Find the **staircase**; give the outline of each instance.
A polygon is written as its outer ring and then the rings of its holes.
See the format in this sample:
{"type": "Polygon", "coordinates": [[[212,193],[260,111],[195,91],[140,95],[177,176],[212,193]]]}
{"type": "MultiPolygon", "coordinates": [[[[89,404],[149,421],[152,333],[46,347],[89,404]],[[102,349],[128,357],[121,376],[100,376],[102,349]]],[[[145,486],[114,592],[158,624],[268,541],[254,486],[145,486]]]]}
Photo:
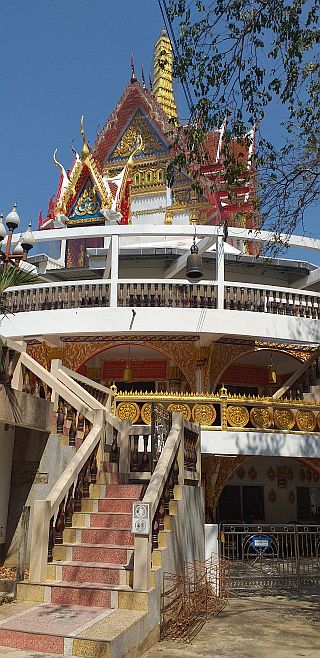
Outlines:
{"type": "MultiPolygon", "coordinates": [[[[105,464],[109,472],[101,475],[108,483],[90,485],[90,498],[83,498],[81,511],[73,514],[71,527],[65,528],[62,543],[54,545],[52,562],[48,563],[46,581],[38,583],[23,582],[18,585],[17,599],[19,615],[15,614],[0,623],[0,645],[45,652],[51,654],[93,657],[124,655],[115,647],[113,652],[111,645],[120,637],[122,643],[127,631],[134,633],[135,623],[140,621],[145,613],[140,604],[136,606],[132,590],[134,538],[131,532],[131,518],[132,502],[140,497],[142,485],[121,484],[117,473],[112,472],[114,464],[105,464]]],[[[130,639],[126,639],[126,645],[130,647],[130,639]]]]}

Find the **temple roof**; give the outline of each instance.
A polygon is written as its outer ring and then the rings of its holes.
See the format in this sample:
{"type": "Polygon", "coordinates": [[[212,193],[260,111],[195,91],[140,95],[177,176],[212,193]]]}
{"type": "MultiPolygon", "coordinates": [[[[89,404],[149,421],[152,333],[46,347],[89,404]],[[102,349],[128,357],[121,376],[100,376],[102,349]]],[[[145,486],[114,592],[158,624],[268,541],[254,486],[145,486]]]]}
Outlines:
{"type": "Polygon", "coordinates": [[[115,145],[125,131],[136,112],[140,108],[144,114],[148,117],[164,142],[168,145],[169,141],[168,134],[172,132],[173,126],[169,118],[156,99],[151,91],[147,89],[137,80],[128,84],[124,92],[112,113],[106,122],[95,143],[92,150],[93,156],[101,163],[105,162],[109,157],[115,145]]]}

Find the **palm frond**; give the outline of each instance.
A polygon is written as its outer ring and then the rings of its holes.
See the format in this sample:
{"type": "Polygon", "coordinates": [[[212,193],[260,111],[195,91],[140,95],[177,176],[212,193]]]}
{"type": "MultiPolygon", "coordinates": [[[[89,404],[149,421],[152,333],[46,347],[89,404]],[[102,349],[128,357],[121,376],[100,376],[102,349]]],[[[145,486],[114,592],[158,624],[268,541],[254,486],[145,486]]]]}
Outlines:
{"type": "Polygon", "coordinates": [[[25,267],[22,269],[9,264],[9,265],[0,267],[0,294],[4,292],[7,288],[36,283],[38,280],[38,275],[34,271],[29,269],[25,267]]]}
{"type": "Polygon", "coordinates": [[[0,315],[6,315],[10,312],[5,298],[4,293],[7,288],[37,283],[39,279],[38,275],[34,271],[32,267],[28,268],[28,264],[26,263],[23,268],[17,267],[10,264],[0,266],[0,315]]]}

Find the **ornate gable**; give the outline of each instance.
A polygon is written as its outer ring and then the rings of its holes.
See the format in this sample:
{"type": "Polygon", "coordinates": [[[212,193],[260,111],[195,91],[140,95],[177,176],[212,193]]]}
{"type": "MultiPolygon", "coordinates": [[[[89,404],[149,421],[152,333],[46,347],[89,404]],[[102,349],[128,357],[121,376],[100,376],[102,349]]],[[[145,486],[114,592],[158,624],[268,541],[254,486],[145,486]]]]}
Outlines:
{"type": "Polygon", "coordinates": [[[71,210],[68,219],[70,223],[89,222],[104,221],[104,218],[100,211],[101,204],[101,200],[93,185],[91,178],[88,178],[85,184],[71,210]]]}
{"type": "Polygon", "coordinates": [[[172,124],[153,94],[137,81],[128,85],[125,91],[101,132],[93,147],[93,155],[100,163],[108,161],[115,148],[139,110],[151,131],[155,131],[156,138],[165,148],[168,141],[165,136],[172,132],[173,127],[172,124]]]}
{"type": "Polygon", "coordinates": [[[165,143],[141,110],[139,108],[136,112],[132,120],[117,143],[114,149],[108,159],[108,163],[115,163],[119,161],[126,160],[130,155],[137,143],[140,134],[142,138],[143,146],[138,156],[138,159],[145,157],[157,157],[168,153],[168,149],[165,143]]]}

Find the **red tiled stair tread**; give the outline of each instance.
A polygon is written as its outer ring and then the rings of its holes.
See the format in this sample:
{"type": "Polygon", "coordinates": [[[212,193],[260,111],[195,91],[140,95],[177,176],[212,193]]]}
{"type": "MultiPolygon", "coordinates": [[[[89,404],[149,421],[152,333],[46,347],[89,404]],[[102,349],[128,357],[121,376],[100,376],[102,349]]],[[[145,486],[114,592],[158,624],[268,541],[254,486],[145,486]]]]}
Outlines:
{"type": "Polygon", "coordinates": [[[14,616],[0,623],[0,645],[21,649],[28,649],[36,651],[42,651],[48,654],[64,654],[64,637],[70,635],[75,631],[79,629],[89,622],[94,622],[101,617],[101,607],[92,607],[44,604],[40,605],[21,615],[14,616]]]}
{"type": "Polygon", "coordinates": [[[64,637],[47,635],[44,634],[20,632],[7,630],[0,630],[0,646],[4,646],[24,650],[29,650],[41,652],[45,652],[48,654],[64,654],[64,637]]]}
{"type": "Polygon", "coordinates": [[[99,527],[116,528],[131,529],[131,520],[132,518],[130,514],[123,513],[95,512],[91,512],[90,515],[90,527],[99,527]]]}
{"type": "Polygon", "coordinates": [[[50,584],[51,590],[51,603],[56,604],[68,604],[87,606],[92,606],[109,608],[111,601],[111,587],[100,583],[99,585],[90,583],[68,583],[62,584],[50,584]]]}
{"type": "Polygon", "coordinates": [[[134,542],[134,537],[130,530],[122,529],[93,528],[92,528],[85,528],[81,530],[81,539],[84,543],[105,544],[117,544],[121,546],[124,544],[126,545],[133,546],[134,542]]]}
{"type": "Polygon", "coordinates": [[[0,632],[4,629],[18,631],[26,631],[24,632],[47,634],[49,629],[51,635],[68,635],[76,629],[93,620],[99,615],[101,615],[101,608],[95,607],[60,605],[43,604],[33,608],[22,615],[14,616],[0,623],[0,632]]]}
{"type": "Polygon", "coordinates": [[[110,499],[117,498],[121,498],[134,500],[138,500],[142,489],[142,485],[134,485],[112,484],[107,484],[106,487],[106,498],[110,499]]]}
{"type": "MultiPolygon", "coordinates": [[[[122,565],[127,563],[127,548],[123,547],[113,547],[96,544],[85,544],[75,545],[72,545],[72,557],[73,561],[77,560],[77,561],[107,562],[111,562],[115,564],[122,565]]],[[[132,549],[132,547],[128,547],[128,549],[132,549]]]]}
{"type": "Polygon", "coordinates": [[[115,512],[132,513],[132,499],[116,498],[111,498],[107,499],[99,499],[98,504],[98,512],[107,512],[111,513],[115,512]]]}
{"type": "Polygon", "coordinates": [[[102,566],[81,566],[77,565],[69,566],[62,565],[62,582],[79,582],[83,583],[86,582],[103,583],[113,585],[118,585],[120,581],[119,569],[112,569],[102,566]]]}

